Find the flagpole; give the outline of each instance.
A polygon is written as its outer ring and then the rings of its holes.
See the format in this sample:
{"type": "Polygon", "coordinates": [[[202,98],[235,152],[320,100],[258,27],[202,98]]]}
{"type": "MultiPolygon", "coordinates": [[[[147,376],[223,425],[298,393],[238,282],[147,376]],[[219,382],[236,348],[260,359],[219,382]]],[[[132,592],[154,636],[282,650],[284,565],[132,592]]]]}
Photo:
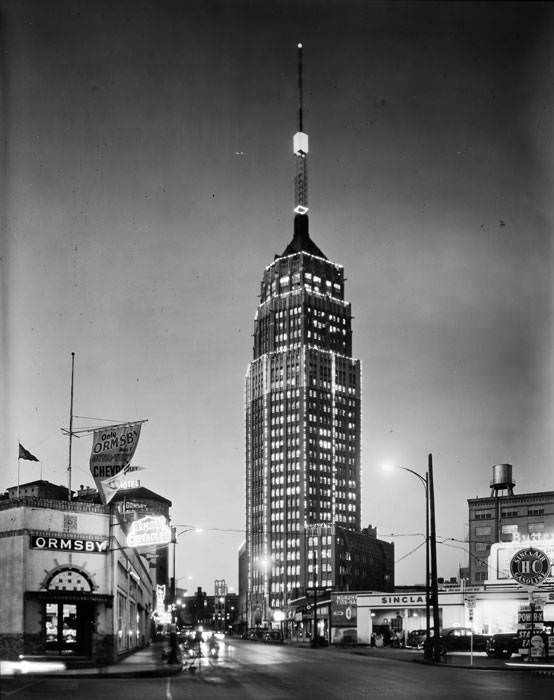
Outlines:
{"type": "Polygon", "coordinates": [[[69,449],[68,472],[68,500],[72,501],[71,486],[72,453],[73,422],[73,408],[74,386],[74,363],[75,353],[71,352],[72,360],[71,381],[70,404],[69,436],[69,449]]]}
{"type": "Polygon", "coordinates": [[[20,495],[20,457],[18,457],[18,469],[17,488],[17,499],[19,499],[20,495]]]}

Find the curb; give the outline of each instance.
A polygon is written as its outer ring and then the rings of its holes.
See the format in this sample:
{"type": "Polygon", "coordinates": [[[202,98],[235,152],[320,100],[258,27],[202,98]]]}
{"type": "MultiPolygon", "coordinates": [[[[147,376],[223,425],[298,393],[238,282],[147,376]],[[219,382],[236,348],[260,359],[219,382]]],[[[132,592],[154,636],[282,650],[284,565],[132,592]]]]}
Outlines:
{"type": "Polygon", "coordinates": [[[118,678],[154,678],[175,676],[180,674],[183,669],[182,665],[173,665],[166,668],[141,669],[131,670],[121,670],[107,671],[100,668],[85,670],[67,670],[63,672],[55,672],[51,673],[43,672],[37,672],[13,674],[3,678],[20,678],[23,676],[34,679],[61,678],[84,679],[103,678],[101,679],[118,678]]]}
{"type": "Polygon", "coordinates": [[[535,675],[543,677],[554,677],[554,670],[550,671],[551,670],[538,670],[536,671],[530,670],[533,675],[535,675]]]}

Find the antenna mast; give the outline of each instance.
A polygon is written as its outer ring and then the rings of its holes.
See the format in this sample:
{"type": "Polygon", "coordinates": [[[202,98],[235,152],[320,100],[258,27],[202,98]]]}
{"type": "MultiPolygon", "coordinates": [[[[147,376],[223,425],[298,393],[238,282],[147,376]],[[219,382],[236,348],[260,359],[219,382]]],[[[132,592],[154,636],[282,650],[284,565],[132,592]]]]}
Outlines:
{"type": "Polygon", "coordinates": [[[68,500],[72,501],[71,486],[72,454],[73,421],[73,407],[74,385],[74,363],[75,353],[71,352],[72,359],[71,380],[70,403],[69,433],[69,448],[68,473],[68,500]]]}
{"type": "MultiPolygon", "coordinates": [[[[294,210],[295,214],[305,216],[302,220],[305,223],[307,232],[307,222],[308,202],[308,188],[307,165],[308,143],[308,135],[303,132],[303,89],[302,70],[303,46],[299,42],[298,50],[298,132],[294,134],[293,141],[293,149],[296,159],[295,192],[294,210]]],[[[295,229],[297,220],[295,217],[295,229]]]]}
{"type": "Polygon", "coordinates": [[[299,132],[303,132],[303,94],[302,71],[302,56],[303,58],[302,49],[302,44],[298,44],[298,97],[299,107],[298,111],[299,125],[299,132]]]}

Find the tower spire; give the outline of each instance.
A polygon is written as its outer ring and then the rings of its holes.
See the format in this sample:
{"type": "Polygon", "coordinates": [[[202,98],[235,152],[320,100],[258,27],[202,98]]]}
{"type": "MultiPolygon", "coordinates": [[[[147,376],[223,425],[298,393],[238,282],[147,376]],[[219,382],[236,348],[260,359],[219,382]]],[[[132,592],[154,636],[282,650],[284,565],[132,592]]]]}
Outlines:
{"type": "Polygon", "coordinates": [[[295,233],[298,225],[307,232],[308,192],[307,165],[308,143],[308,135],[303,132],[303,90],[302,69],[303,47],[300,42],[298,45],[298,124],[299,130],[294,134],[293,141],[293,150],[296,161],[295,190],[294,212],[297,216],[295,218],[295,233]],[[303,216],[301,221],[298,215],[303,216]]]}
{"type": "Polygon", "coordinates": [[[298,114],[299,132],[303,132],[303,94],[302,71],[302,45],[300,42],[298,45],[298,114]]]}

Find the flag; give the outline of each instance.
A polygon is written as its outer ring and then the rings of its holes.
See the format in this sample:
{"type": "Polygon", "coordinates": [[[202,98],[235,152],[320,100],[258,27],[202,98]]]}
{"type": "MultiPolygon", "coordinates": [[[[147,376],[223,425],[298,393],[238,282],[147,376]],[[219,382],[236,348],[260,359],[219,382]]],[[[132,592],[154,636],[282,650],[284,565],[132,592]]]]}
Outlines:
{"type": "Polygon", "coordinates": [[[27,450],[19,443],[19,454],[18,459],[22,459],[32,461],[40,461],[34,455],[27,450]]]}

